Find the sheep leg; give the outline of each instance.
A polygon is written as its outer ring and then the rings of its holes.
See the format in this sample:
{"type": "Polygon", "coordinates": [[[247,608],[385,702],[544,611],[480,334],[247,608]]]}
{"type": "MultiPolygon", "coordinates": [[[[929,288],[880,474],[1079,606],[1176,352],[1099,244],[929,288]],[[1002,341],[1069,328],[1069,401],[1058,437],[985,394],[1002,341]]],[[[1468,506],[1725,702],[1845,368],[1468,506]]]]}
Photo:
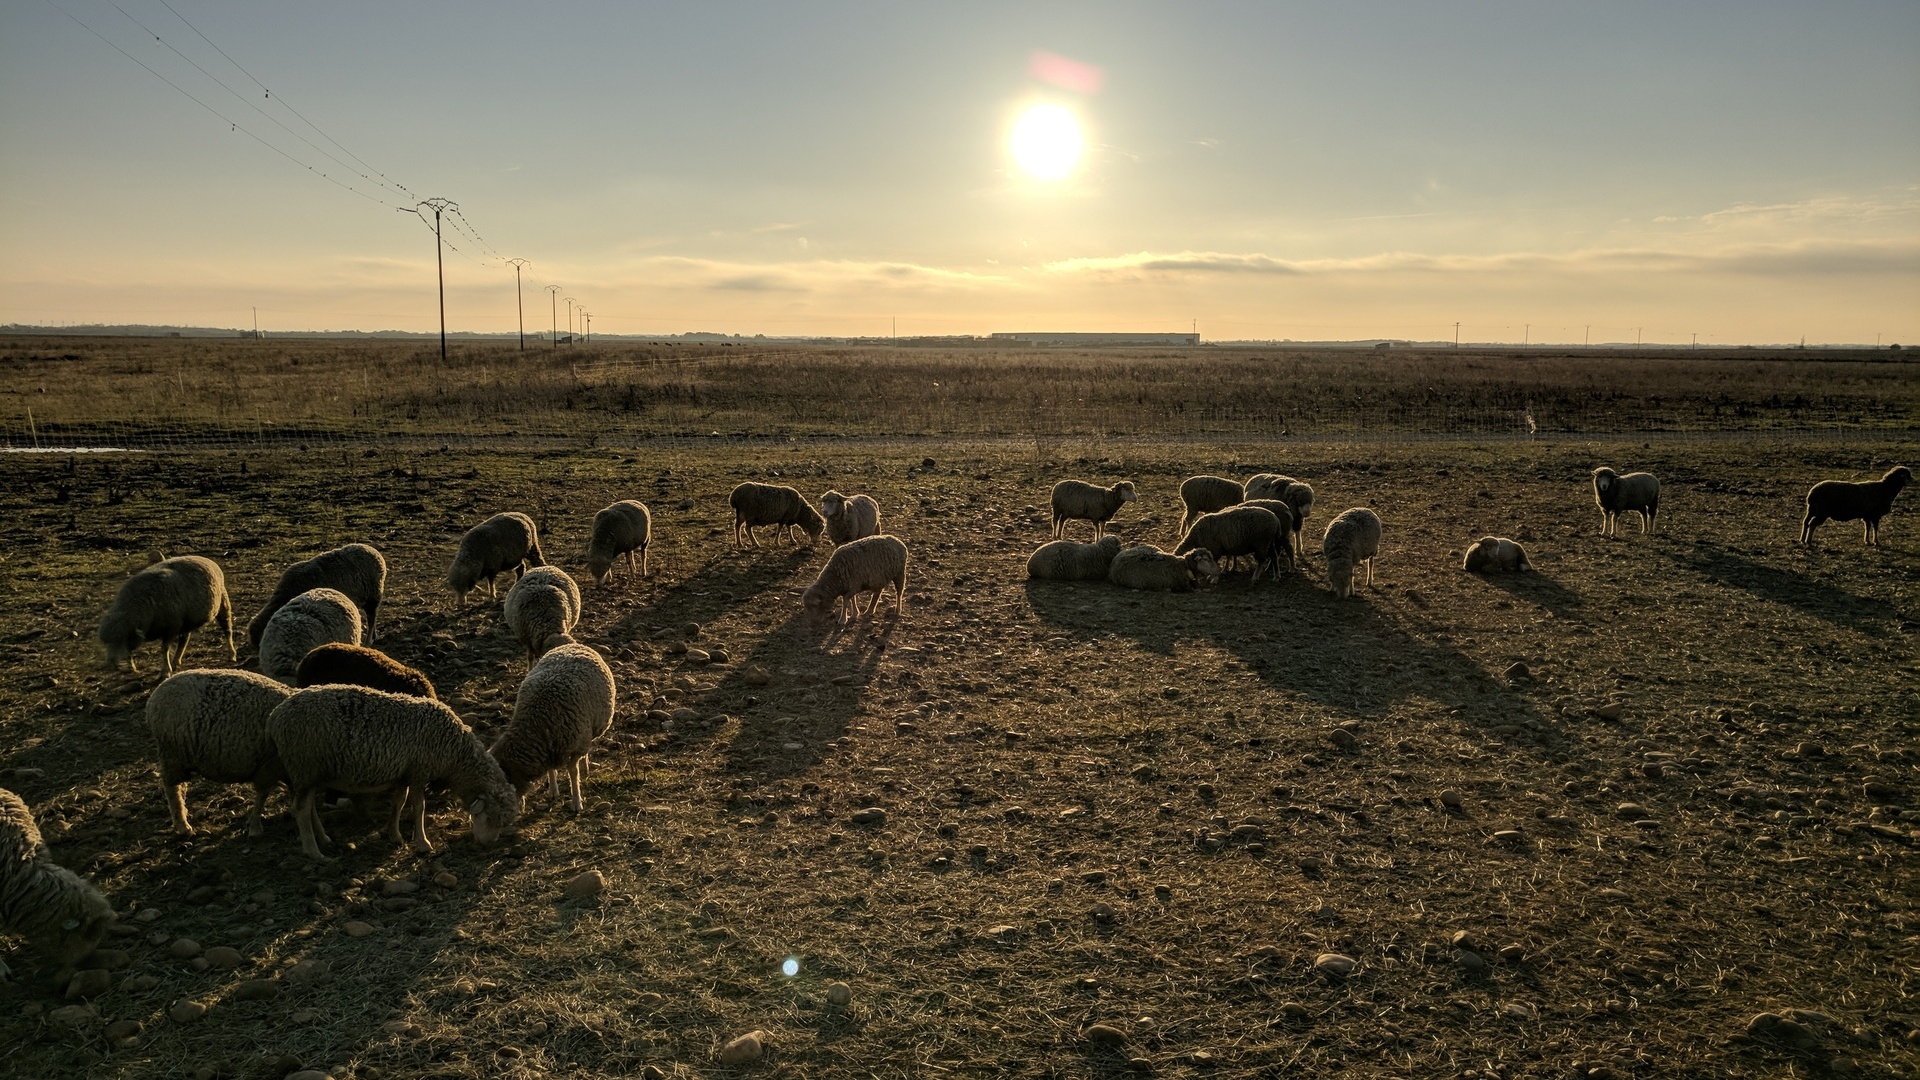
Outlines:
{"type": "Polygon", "coordinates": [[[571,770],[572,795],[571,800],[571,808],[575,814],[581,813],[584,808],[582,792],[583,781],[587,759],[587,755],[583,755],[572,763],[571,770]]]}
{"type": "Polygon", "coordinates": [[[1365,560],[1366,572],[1367,570],[1366,583],[1370,589],[1374,582],[1372,561],[1371,556],[1365,560]]]}
{"type": "Polygon", "coordinates": [[[641,574],[642,578],[650,576],[650,571],[648,567],[648,545],[643,545],[640,550],[641,560],[641,574]]]}
{"type": "Polygon", "coordinates": [[[194,830],[189,822],[183,796],[185,782],[177,773],[163,767],[160,784],[170,817],[176,830],[186,835],[194,835],[194,830]]]}
{"type": "Polygon", "coordinates": [[[393,799],[393,812],[388,832],[391,840],[397,843],[405,842],[402,831],[402,818],[413,797],[412,785],[403,785],[391,792],[393,799]]]}
{"type": "Polygon", "coordinates": [[[316,805],[318,790],[314,789],[295,794],[295,816],[304,853],[313,861],[324,861],[325,857],[315,840],[317,813],[316,805]]]}
{"type": "Polygon", "coordinates": [[[429,854],[434,850],[427,834],[426,819],[425,783],[413,786],[410,796],[414,809],[415,839],[413,849],[420,854],[429,854]]]}
{"type": "Polygon", "coordinates": [[[561,788],[560,770],[554,770],[548,774],[549,784],[549,801],[558,802],[561,788]]]}
{"type": "Polygon", "coordinates": [[[270,782],[257,782],[253,785],[255,790],[255,800],[246,820],[246,831],[248,836],[255,837],[263,835],[264,827],[262,819],[264,807],[276,783],[270,782]]]}
{"type": "Polygon", "coordinates": [[[375,622],[378,606],[378,600],[374,600],[369,605],[366,611],[366,640],[370,643],[378,639],[375,629],[375,622]]]}

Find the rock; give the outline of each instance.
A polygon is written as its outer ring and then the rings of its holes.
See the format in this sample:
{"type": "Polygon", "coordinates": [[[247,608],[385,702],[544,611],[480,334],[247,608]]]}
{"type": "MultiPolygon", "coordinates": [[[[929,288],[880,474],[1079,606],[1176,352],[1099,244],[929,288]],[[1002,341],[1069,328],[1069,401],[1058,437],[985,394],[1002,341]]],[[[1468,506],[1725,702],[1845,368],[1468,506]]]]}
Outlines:
{"type": "Polygon", "coordinates": [[[201,946],[194,940],[187,938],[178,938],[167,948],[170,955],[179,959],[189,959],[199,956],[202,951],[201,946]]]}
{"type": "Polygon", "coordinates": [[[1752,1017],[1747,1026],[1747,1034],[1751,1037],[1791,1043],[1809,1043],[1817,1041],[1814,1032],[1804,1024],[1787,1016],[1769,1012],[1763,1012],[1752,1017]]]}
{"type": "Polygon", "coordinates": [[[1644,805],[1633,802],[1623,802],[1617,805],[1615,812],[1617,816],[1631,821],[1648,818],[1650,814],[1644,805]]]}
{"type": "Polygon", "coordinates": [[[92,1005],[70,1005],[53,1009],[47,1015],[50,1021],[63,1027],[77,1029],[91,1026],[100,1020],[97,1010],[92,1005]]]}
{"type": "Polygon", "coordinates": [[[441,871],[434,876],[433,881],[435,885],[444,888],[452,888],[459,884],[459,877],[451,872],[441,871]]]}
{"type": "Polygon", "coordinates": [[[329,961],[317,959],[302,960],[286,970],[282,977],[288,983],[296,986],[317,985],[331,980],[331,970],[329,961]]]}
{"type": "Polygon", "coordinates": [[[707,664],[711,662],[712,656],[708,651],[697,648],[688,648],[684,655],[687,660],[696,664],[707,664]]]}
{"type": "Polygon", "coordinates": [[[564,895],[569,899],[582,899],[598,895],[606,889],[606,880],[602,872],[596,869],[583,872],[569,880],[564,888],[564,895]]]}
{"type": "Polygon", "coordinates": [[[724,1045],[716,1056],[717,1062],[724,1066],[734,1066],[746,1064],[759,1060],[765,1054],[767,1034],[762,1031],[753,1031],[737,1037],[724,1045]]]}
{"type": "Polygon", "coordinates": [[[208,1006],[200,1002],[191,1000],[182,1000],[172,1005],[169,1009],[167,1014],[170,1020],[179,1024],[188,1024],[196,1022],[208,1012],[208,1006]]]}
{"type": "Polygon", "coordinates": [[[681,627],[683,635],[690,639],[698,638],[702,632],[702,628],[700,624],[696,622],[688,622],[681,627]]]}
{"type": "Polygon", "coordinates": [[[1457,811],[1461,809],[1464,803],[1464,796],[1458,791],[1448,789],[1441,792],[1438,797],[1442,805],[1450,811],[1457,811]]]}
{"type": "Polygon", "coordinates": [[[150,923],[162,917],[163,913],[162,909],[149,907],[141,910],[133,916],[134,921],[142,923],[150,923]]]}
{"type": "Polygon", "coordinates": [[[1504,677],[1511,681],[1523,680],[1531,677],[1530,667],[1523,662],[1515,662],[1507,667],[1503,673],[1504,677]]]}
{"type": "Polygon", "coordinates": [[[669,719],[676,725],[682,725],[697,722],[700,718],[698,711],[690,707],[683,707],[675,708],[669,715],[669,719]]]}
{"type": "Polygon", "coordinates": [[[826,1002],[834,1009],[846,1009],[851,1002],[851,990],[848,984],[839,981],[829,982],[825,989],[826,1002]]]}
{"type": "Polygon", "coordinates": [[[110,1042],[119,1047],[124,1047],[132,1044],[143,1031],[143,1025],[138,1021],[127,1019],[111,1023],[106,1030],[106,1035],[110,1042]]]}
{"type": "Polygon", "coordinates": [[[1089,1025],[1081,1034],[1090,1043],[1097,1046],[1114,1047],[1122,1047],[1128,1043],[1128,1034],[1118,1026],[1102,1023],[1089,1025]]]}
{"type": "Polygon", "coordinates": [[[885,823],[887,816],[886,811],[879,807],[868,807],[857,811],[851,815],[850,820],[854,825],[877,825],[885,823]]]}
{"type": "Polygon", "coordinates": [[[268,1000],[279,996],[282,990],[281,982],[275,978],[243,980],[236,985],[232,993],[233,999],[243,1001],[268,1000]]]}
{"type": "Polygon", "coordinates": [[[206,950],[204,955],[210,967],[222,970],[233,969],[245,961],[242,955],[235,949],[225,946],[217,946],[206,950]]]}
{"type": "Polygon", "coordinates": [[[1608,721],[1614,721],[1620,719],[1624,713],[1625,702],[1613,701],[1594,708],[1590,711],[1597,718],[1608,721]]]}
{"type": "Polygon", "coordinates": [[[1612,903],[1622,903],[1627,902],[1631,899],[1630,894],[1623,890],[1616,888],[1602,888],[1594,891],[1593,895],[1595,899],[1612,903]]]}
{"type": "Polygon", "coordinates": [[[143,992],[156,988],[160,982],[159,978],[150,974],[142,974],[129,977],[123,981],[122,986],[130,991],[143,992]]]}
{"type": "Polygon", "coordinates": [[[64,996],[68,1000],[96,997],[110,989],[110,974],[105,968],[94,968],[75,972],[69,981],[64,996]]]}
{"type": "Polygon", "coordinates": [[[1334,728],[1327,735],[1328,742],[1336,748],[1342,751],[1353,751],[1358,745],[1358,740],[1352,731],[1344,728],[1334,728]]]}
{"type": "Polygon", "coordinates": [[[355,920],[346,922],[341,929],[349,936],[356,938],[364,938],[374,933],[375,928],[371,925],[364,922],[355,920]]]}
{"type": "Polygon", "coordinates": [[[419,1038],[423,1031],[415,1024],[405,1020],[392,1020],[381,1024],[381,1030],[387,1033],[396,1035],[406,1038],[419,1038]]]}
{"type": "Polygon", "coordinates": [[[317,1069],[303,1069],[288,1074],[282,1080],[330,1080],[331,1074],[326,1071],[317,1069]]]}
{"type": "Polygon", "coordinates": [[[768,685],[772,680],[771,674],[763,667],[756,665],[747,669],[743,676],[743,682],[750,686],[761,687],[768,685]]]}
{"type": "Polygon", "coordinates": [[[1286,1002],[1281,1005],[1278,1010],[1281,1017],[1289,1023],[1300,1024],[1308,1022],[1312,1019],[1312,1014],[1305,1006],[1297,1002],[1286,1002]]]}
{"type": "Polygon", "coordinates": [[[1455,957],[1455,962],[1464,970],[1470,973],[1477,973],[1484,972],[1488,966],[1487,962],[1479,953],[1469,949],[1459,949],[1455,957]]]}
{"type": "Polygon", "coordinates": [[[1503,962],[1512,963],[1521,963],[1526,957],[1525,948],[1518,944],[1510,944],[1499,948],[1498,955],[1503,962]]]}
{"type": "Polygon", "coordinates": [[[407,879],[391,879],[383,882],[381,890],[385,896],[397,896],[410,895],[417,892],[420,887],[417,882],[407,879]]]}
{"type": "Polygon", "coordinates": [[[1867,779],[1862,786],[1863,793],[1865,797],[1877,803],[1891,803],[1897,801],[1901,796],[1900,789],[1889,783],[1878,779],[1867,779]]]}
{"type": "Polygon", "coordinates": [[[1326,974],[1343,977],[1352,973],[1358,966],[1358,961],[1347,955],[1336,953],[1322,953],[1317,956],[1313,965],[1316,970],[1326,974]]]}

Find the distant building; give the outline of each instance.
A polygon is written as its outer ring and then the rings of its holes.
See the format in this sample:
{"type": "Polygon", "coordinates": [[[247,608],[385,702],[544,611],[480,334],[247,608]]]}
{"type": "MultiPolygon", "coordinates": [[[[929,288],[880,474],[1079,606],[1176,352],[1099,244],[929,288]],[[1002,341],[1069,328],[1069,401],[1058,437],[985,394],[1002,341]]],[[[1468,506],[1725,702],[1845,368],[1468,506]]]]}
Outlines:
{"type": "Polygon", "coordinates": [[[1117,333],[1095,332],[996,332],[991,335],[991,341],[1022,345],[1095,347],[1118,346],[1199,346],[1200,340],[1198,333],[1117,333]]]}

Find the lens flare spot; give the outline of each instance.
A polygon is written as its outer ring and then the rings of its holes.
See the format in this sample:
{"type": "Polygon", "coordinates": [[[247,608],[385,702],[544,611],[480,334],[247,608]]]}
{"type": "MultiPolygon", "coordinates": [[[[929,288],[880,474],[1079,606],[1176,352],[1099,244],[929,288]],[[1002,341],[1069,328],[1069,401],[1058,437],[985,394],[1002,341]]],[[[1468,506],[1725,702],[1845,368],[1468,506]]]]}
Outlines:
{"type": "Polygon", "coordinates": [[[791,978],[798,976],[800,968],[800,964],[797,958],[790,956],[783,961],[781,965],[781,971],[784,976],[791,978]]]}
{"type": "Polygon", "coordinates": [[[1078,120],[1070,109],[1058,104],[1042,103],[1026,108],[1014,122],[1009,139],[1010,151],[1017,166],[1033,177],[1044,180],[1060,180],[1069,175],[1078,163],[1083,150],[1083,139],[1078,120]]]}

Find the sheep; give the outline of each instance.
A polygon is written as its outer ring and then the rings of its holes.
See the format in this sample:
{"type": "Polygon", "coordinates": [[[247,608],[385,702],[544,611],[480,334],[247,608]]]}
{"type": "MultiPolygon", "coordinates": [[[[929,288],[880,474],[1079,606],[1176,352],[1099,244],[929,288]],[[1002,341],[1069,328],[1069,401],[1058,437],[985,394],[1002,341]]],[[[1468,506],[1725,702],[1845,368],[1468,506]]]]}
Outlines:
{"type": "Polygon", "coordinates": [[[817,542],[825,526],[825,521],[795,488],[746,482],[735,487],[728,498],[734,512],[733,539],[736,546],[747,546],[742,541],[742,536],[755,547],[761,546],[751,530],[757,526],[774,525],[787,539],[790,545],[797,544],[794,529],[806,531],[810,543],[817,542]]]}
{"type": "Polygon", "coordinates": [[[1168,554],[1150,543],[1122,549],[1114,558],[1109,571],[1109,580],[1116,585],[1137,590],[1188,592],[1194,590],[1199,583],[1215,583],[1220,575],[1219,566],[1207,548],[1197,547],[1183,556],[1168,554]]]}
{"type": "Polygon", "coordinates": [[[1367,573],[1367,585],[1371,588],[1373,581],[1372,559],[1378,553],[1381,536],[1381,521],[1374,511],[1364,508],[1354,508],[1342,512],[1328,523],[1323,536],[1322,551],[1327,561],[1330,588],[1336,597],[1344,599],[1352,596],[1354,591],[1353,576],[1355,565],[1364,562],[1367,573]]]}
{"type": "Polygon", "coordinates": [[[1204,514],[1196,518],[1172,554],[1182,556],[1193,550],[1206,549],[1217,562],[1244,554],[1254,558],[1252,581],[1256,582],[1263,568],[1272,568],[1276,578],[1280,572],[1281,549],[1290,534],[1278,516],[1263,507],[1234,506],[1216,512],[1204,514]]]}
{"type": "Polygon", "coordinates": [[[325,587],[335,589],[349,597],[359,608],[364,618],[366,640],[376,638],[375,619],[383,594],[387,570],[385,559],[378,550],[364,543],[354,543],[330,550],[288,567],[281,576],[272,594],[247,627],[250,642],[258,650],[267,621],[292,598],[308,590],[325,587]]]}
{"type": "Polygon", "coordinates": [[[98,627],[98,639],[105,648],[109,667],[124,664],[130,672],[138,670],[131,656],[143,641],[158,640],[162,642],[165,671],[171,675],[184,655],[191,633],[211,621],[226,634],[231,659],[238,661],[233,639],[233,614],[222,571],[214,561],[197,555],[163,559],[136,573],[123,584],[98,627]]]}
{"type": "Polygon", "coordinates": [[[315,588],[299,594],[280,608],[268,621],[263,631],[258,655],[261,673],[288,683],[293,681],[301,660],[314,648],[327,643],[360,644],[362,632],[360,613],[352,600],[343,593],[329,588],[315,588]]]}
{"type": "Polygon", "coordinates": [[[908,548],[899,538],[884,534],[853,541],[836,549],[814,581],[802,594],[803,608],[811,620],[819,622],[830,616],[835,606],[844,598],[845,602],[840,621],[843,626],[860,613],[859,597],[871,591],[873,598],[868,614],[875,614],[887,586],[892,585],[896,594],[896,615],[902,611],[908,572],[908,548]]]}
{"type": "Polygon", "coordinates": [[[1912,480],[1911,472],[1906,466],[1895,466],[1876,481],[1861,482],[1825,481],[1815,484],[1806,495],[1800,542],[1811,547],[1813,530],[1829,519],[1843,521],[1859,519],[1863,521],[1863,542],[1876,547],[1879,523],[1890,511],[1894,498],[1912,480]]]}
{"type": "Polygon", "coordinates": [[[1474,542],[1466,552],[1463,561],[1463,569],[1472,572],[1505,571],[1528,571],[1532,569],[1526,551],[1519,543],[1503,537],[1485,536],[1474,542]]]}
{"type": "Polygon", "coordinates": [[[615,682],[610,668],[595,649],[576,643],[561,643],[544,653],[520,685],[508,728],[487,752],[500,763],[509,784],[522,796],[543,776],[551,777],[551,794],[557,799],[562,772],[571,782],[571,807],[576,814],[583,810],[582,785],[593,740],[609,731],[615,711],[615,682]]]}
{"type": "Polygon", "coordinates": [[[263,831],[261,817],[265,802],[284,777],[268,731],[268,718],[294,691],[268,675],[239,670],[199,669],[179,672],[165,680],[149,697],[145,709],[146,724],[156,744],[162,794],[176,831],[193,836],[183,797],[184,786],[195,774],[220,784],[251,783],[257,796],[245,822],[248,836],[259,836],[263,831]]]}
{"type": "Polygon", "coordinates": [[[424,673],[400,663],[377,649],[344,643],[327,643],[313,649],[299,662],[293,684],[297,689],[329,684],[355,685],[418,697],[437,698],[435,688],[424,673]]]}
{"type": "Polygon", "coordinates": [[[826,525],[827,534],[834,544],[839,545],[867,537],[881,534],[879,508],[875,500],[864,494],[849,496],[830,490],[823,495],[821,509],[826,525]]]}
{"type": "Polygon", "coordinates": [[[1603,537],[1617,536],[1617,521],[1619,514],[1630,511],[1639,513],[1643,536],[1653,530],[1658,510],[1659,494],[1659,480],[1650,473],[1638,472],[1621,475],[1607,467],[1598,467],[1592,473],[1596,502],[1603,512],[1603,537]]]}
{"type": "Polygon", "coordinates": [[[578,586],[569,573],[557,567],[544,566],[527,571],[514,585],[507,596],[504,607],[505,621],[517,639],[527,650],[530,666],[545,650],[549,637],[570,635],[581,614],[582,600],[578,586]]]}
{"type": "Polygon", "coordinates": [[[1086,520],[1093,524],[1095,541],[1105,536],[1105,526],[1124,504],[1136,500],[1135,486],[1129,481],[1122,481],[1107,489],[1081,480],[1062,480],[1052,488],[1052,538],[1063,539],[1065,524],[1071,520],[1086,520]]]}
{"type": "Polygon", "coordinates": [[[16,793],[0,788],[0,932],[21,935],[55,962],[62,976],[98,944],[115,918],[111,905],[89,882],[53,861],[29,807],[16,793]]]}
{"type": "Polygon", "coordinates": [[[458,596],[460,606],[464,608],[468,594],[483,578],[488,585],[490,598],[497,597],[495,580],[500,573],[511,570],[518,576],[529,566],[535,567],[546,565],[534,522],[525,514],[514,512],[499,513],[469,530],[463,537],[447,575],[447,585],[458,596]]]}
{"type": "Polygon", "coordinates": [[[1244,486],[1244,498],[1248,500],[1261,499],[1277,499],[1288,486],[1295,482],[1291,477],[1270,473],[1260,473],[1249,477],[1244,486]]]}
{"type": "Polygon", "coordinates": [[[1296,508],[1282,499],[1250,499],[1239,505],[1265,509],[1274,514],[1285,532],[1279,553],[1280,561],[1276,563],[1276,575],[1293,571],[1300,545],[1301,519],[1296,508]]]}
{"type": "Polygon", "coordinates": [[[389,832],[394,842],[401,842],[401,817],[412,808],[417,852],[434,850],[426,832],[426,787],[435,781],[446,781],[470,814],[475,840],[490,844],[518,815],[521,801],[501,769],[466,724],[443,702],[356,686],[330,685],[298,690],[271,713],[268,731],[287,779],[303,852],[317,862],[325,859],[316,839],[328,840],[319,820],[316,800],[323,789],[338,789],[351,795],[386,793],[394,797],[394,813],[389,832]]]}
{"type": "Polygon", "coordinates": [[[1236,481],[1214,475],[1198,475],[1189,478],[1182,483],[1179,490],[1184,507],[1178,534],[1185,536],[1194,520],[1205,514],[1224,509],[1242,502],[1247,497],[1244,487],[1236,481]]]}
{"type": "Polygon", "coordinates": [[[651,539],[650,513],[645,505],[635,500],[620,500],[597,512],[594,519],[587,555],[587,566],[594,581],[603,587],[609,585],[616,560],[624,554],[630,571],[648,577],[647,557],[651,539]],[[640,556],[637,568],[634,557],[636,549],[640,556]]]}
{"type": "Polygon", "coordinates": [[[1118,535],[1108,535],[1093,543],[1081,543],[1069,540],[1055,540],[1041,546],[1030,557],[1027,564],[1029,578],[1060,581],[1099,581],[1107,579],[1111,563],[1123,546],[1118,535]]]}

